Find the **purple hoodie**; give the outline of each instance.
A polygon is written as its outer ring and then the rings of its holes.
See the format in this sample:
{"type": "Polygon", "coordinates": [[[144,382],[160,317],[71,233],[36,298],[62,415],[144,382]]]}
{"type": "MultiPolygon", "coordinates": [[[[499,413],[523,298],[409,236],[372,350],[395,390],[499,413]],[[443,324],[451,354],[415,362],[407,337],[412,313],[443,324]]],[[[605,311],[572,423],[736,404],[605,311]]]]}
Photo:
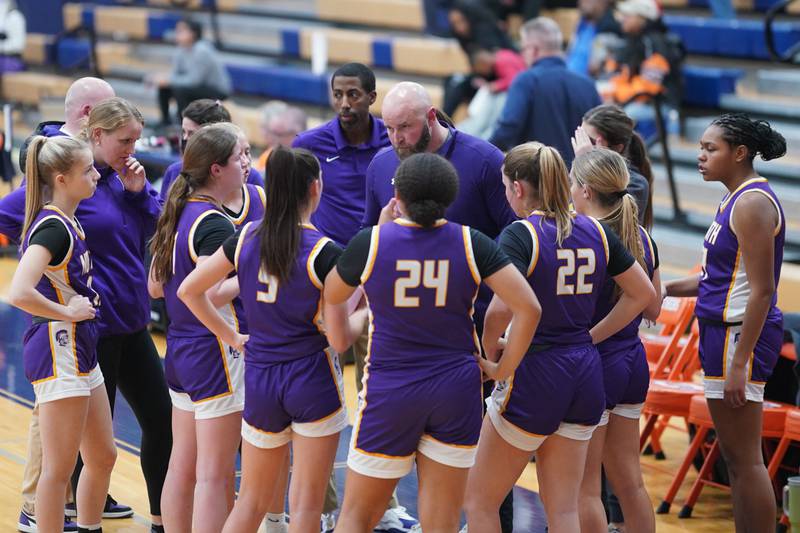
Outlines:
{"type": "MultiPolygon", "coordinates": [[[[156,191],[146,182],[143,190],[137,193],[125,191],[121,180],[112,168],[97,169],[101,175],[94,195],[80,203],[75,214],[85,231],[87,244],[92,256],[94,271],[94,287],[101,297],[103,311],[99,322],[100,336],[132,333],[145,328],[150,319],[150,304],[147,292],[144,259],[147,242],[153,234],[162,207],[156,191]]],[[[25,199],[25,188],[23,185],[0,200],[0,232],[18,243],[24,221],[25,199]]]]}

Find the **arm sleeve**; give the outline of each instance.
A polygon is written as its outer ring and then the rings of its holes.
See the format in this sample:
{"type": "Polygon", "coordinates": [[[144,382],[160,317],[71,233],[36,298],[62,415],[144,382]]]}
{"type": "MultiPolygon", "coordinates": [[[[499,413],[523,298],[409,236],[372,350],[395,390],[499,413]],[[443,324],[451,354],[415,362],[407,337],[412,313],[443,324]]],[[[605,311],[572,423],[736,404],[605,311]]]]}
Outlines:
{"type": "Polygon", "coordinates": [[[489,140],[493,144],[501,150],[506,150],[516,145],[521,138],[527,117],[527,110],[530,104],[531,90],[524,77],[520,75],[513,81],[507,93],[507,98],[496,127],[489,140]]]}
{"type": "Polygon", "coordinates": [[[344,282],[351,286],[356,287],[361,283],[360,279],[368,260],[371,238],[373,227],[369,227],[362,230],[352,239],[339,258],[337,265],[337,270],[344,282]]]}
{"type": "Polygon", "coordinates": [[[193,243],[197,256],[211,256],[224,243],[226,239],[235,233],[235,229],[230,220],[220,214],[218,215],[207,216],[198,226],[195,232],[193,243]]]}
{"type": "Polygon", "coordinates": [[[241,233],[241,227],[232,235],[226,238],[222,245],[223,251],[226,257],[231,264],[236,264],[235,259],[236,254],[236,250],[241,233]]]}
{"type": "Polygon", "coordinates": [[[57,266],[63,262],[69,250],[70,242],[70,237],[67,229],[64,224],[55,219],[51,219],[44,222],[38,226],[29,239],[29,245],[37,244],[43,246],[50,252],[52,257],[48,266],[57,266]]]}
{"type": "Polygon", "coordinates": [[[501,234],[499,240],[499,245],[501,249],[506,255],[512,264],[514,264],[523,275],[527,277],[528,273],[528,269],[533,255],[533,240],[528,230],[520,223],[509,225],[501,234]]]}
{"type": "Polygon", "coordinates": [[[314,269],[318,279],[324,281],[326,277],[336,264],[343,252],[342,248],[338,246],[335,242],[329,240],[323,247],[315,259],[314,264],[314,269]]]}
{"type": "Polygon", "coordinates": [[[470,228],[470,233],[474,258],[481,278],[485,278],[490,276],[512,262],[506,255],[494,241],[476,229],[470,228]]]}
{"type": "Polygon", "coordinates": [[[374,160],[369,165],[366,172],[365,185],[365,208],[361,226],[363,229],[371,226],[377,224],[382,207],[375,197],[373,185],[374,181],[374,160]]]}
{"type": "Polygon", "coordinates": [[[609,250],[609,256],[607,268],[607,272],[610,277],[614,277],[623,273],[631,267],[635,261],[634,257],[630,253],[625,247],[614,231],[604,224],[601,224],[605,232],[609,250]]]}
{"type": "Polygon", "coordinates": [[[25,193],[26,187],[23,185],[0,199],[0,233],[6,235],[10,240],[19,243],[21,240],[21,234],[25,216],[25,193]]]}

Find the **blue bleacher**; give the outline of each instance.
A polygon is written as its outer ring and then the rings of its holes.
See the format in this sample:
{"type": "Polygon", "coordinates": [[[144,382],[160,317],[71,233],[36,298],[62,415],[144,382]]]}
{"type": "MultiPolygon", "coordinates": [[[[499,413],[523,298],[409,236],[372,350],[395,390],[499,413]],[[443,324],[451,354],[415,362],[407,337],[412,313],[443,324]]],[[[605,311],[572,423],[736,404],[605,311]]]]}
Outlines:
{"type": "MultiPolygon", "coordinates": [[[[723,20],[696,16],[666,15],[663,20],[670,30],[681,37],[688,52],[697,54],[754,59],[769,59],[769,54],[765,44],[764,23],[759,20],[723,20]]],[[[790,22],[777,22],[773,25],[776,45],[779,52],[783,52],[800,40],[800,23],[790,22]]]]}

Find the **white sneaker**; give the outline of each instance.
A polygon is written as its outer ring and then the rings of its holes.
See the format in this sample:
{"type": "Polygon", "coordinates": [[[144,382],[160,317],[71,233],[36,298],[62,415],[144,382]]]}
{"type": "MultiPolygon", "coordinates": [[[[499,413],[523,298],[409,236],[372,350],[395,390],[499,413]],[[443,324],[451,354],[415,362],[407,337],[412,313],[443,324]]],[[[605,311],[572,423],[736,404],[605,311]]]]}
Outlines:
{"type": "Polygon", "coordinates": [[[465,524],[461,529],[459,532],[460,533],[468,533],[468,526],[465,524]]]}
{"type": "Polygon", "coordinates": [[[331,513],[323,513],[321,517],[320,525],[321,533],[332,533],[335,527],[336,523],[335,516],[331,513]]]}
{"type": "Polygon", "coordinates": [[[287,522],[283,520],[279,522],[276,522],[265,518],[263,522],[264,528],[264,533],[288,533],[288,526],[287,522]]]}
{"type": "Polygon", "coordinates": [[[382,533],[417,533],[421,531],[418,520],[409,514],[405,507],[400,506],[387,509],[374,531],[382,533]]]}

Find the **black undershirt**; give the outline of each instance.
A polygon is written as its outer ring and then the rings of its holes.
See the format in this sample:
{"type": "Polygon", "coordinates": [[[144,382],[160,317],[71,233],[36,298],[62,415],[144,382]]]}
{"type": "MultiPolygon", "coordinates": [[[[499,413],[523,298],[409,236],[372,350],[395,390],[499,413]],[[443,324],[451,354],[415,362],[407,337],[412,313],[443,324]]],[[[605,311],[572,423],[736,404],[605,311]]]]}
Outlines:
{"type": "MultiPolygon", "coordinates": [[[[334,267],[342,253],[342,249],[332,241],[328,241],[322,248],[315,259],[313,267],[318,279],[324,282],[327,275],[334,267]]],[[[241,234],[242,229],[238,229],[235,234],[227,238],[223,244],[223,250],[230,263],[235,265],[235,258],[237,245],[241,234]]]]}
{"type": "MultiPolygon", "coordinates": [[[[513,223],[504,229],[499,238],[500,246],[514,264],[526,277],[533,252],[533,241],[529,230],[521,223],[513,223]]],[[[605,231],[609,252],[607,271],[608,276],[614,277],[628,270],[633,264],[635,260],[619,239],[615,233],[605,225],[601,223],[605,231]]]]}
{"type": "MultiPolygon", "coordinates": [[[[360,278],[368,260],[372,227],[362,230],[352,239],[342,254],[337,265],[337,271],[345,283],[356,288],[361,282],[360,278]]],[[[510,263],[509,259],[497,245],[494,241],[476,229],[470,228],[470,234],[475,262],[482,279],[490,276],[510,263]]]]}
{"type": "Polygon", "coordinates": [[[210,215],[201,221],[195,231],[193,242],[194,249],[197,256],[211,256],[224,243],[227,238],[234,234],[235,228],[232,222],[226,217],[220,213],[210,215]]]}
{"type": "Polygon", "coordinates": [[[29,246],[34,244],[43,246],[50,252],[52,257],[48,266],[56,266],[62,263],[68,253],[70,245],[70,236],[68,230],[60,220],[52,218],[41,223],[34,231],[29,240],[29,246]]]}

